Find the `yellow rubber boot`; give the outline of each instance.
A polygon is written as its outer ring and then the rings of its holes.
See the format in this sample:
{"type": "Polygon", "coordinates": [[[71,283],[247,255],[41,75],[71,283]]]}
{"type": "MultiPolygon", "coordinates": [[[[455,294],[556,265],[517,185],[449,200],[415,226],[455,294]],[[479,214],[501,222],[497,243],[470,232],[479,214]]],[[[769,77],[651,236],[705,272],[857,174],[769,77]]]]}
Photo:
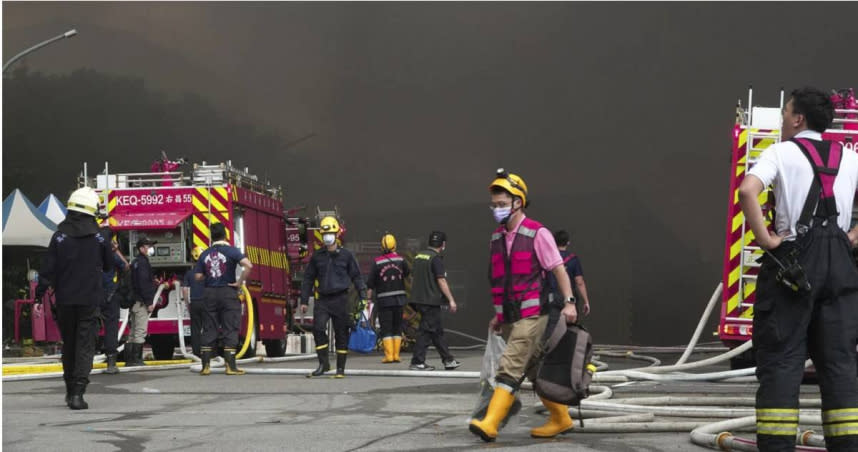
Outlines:
{"type": "Polygon", "coordinates": [[[393,351],[394,341],[392,337],[387,337],[383,339],[384,358],[382,359],[382,363],[390,363],[394,362],[393,355],[393,351]]]}
{"type": "Polygon", "coordinates": [[[207,347],[203,347],[201,351],[201,371],[198,373],[203,376],[207,376],[211,374],[210,365],[211,351],[207,347]]]}
{"type": "Polygon", "coordinates": [[[244,375],[245,371],[237,367],[235,357],[235,349],[231,348],[225,348],[224,350],[226,366],[225,375],[244,375]]]}
{"type": "Polygon", "coordinates": [[[401,336],[393,336],[392,356],[393,362],[400,363],[400,352],[402,340],[401,336]]]}
{"type": "Polygon", "coordinates": [[[569,432],[573,429],[574,423],[568,412],[568,406],[550,401],[544,398],[540,398],[542,402],[549,412],[549,418],[547,422],[540,427],[531,429],[531,436],[537,438],[551,438],[561,434],[569,432]]]}
{"type": "Polygon", "coordinates": [[[495,440],[498,434],[498,427],[500,423],[506,416],[515,399],[514,394],[502,387],[496,387],[486,413],[485,417],[481,420],[472,420],[469,426],[469,430],[476,435],[480,436],[483,441],[487,442],[491,442],[495,440]]]}

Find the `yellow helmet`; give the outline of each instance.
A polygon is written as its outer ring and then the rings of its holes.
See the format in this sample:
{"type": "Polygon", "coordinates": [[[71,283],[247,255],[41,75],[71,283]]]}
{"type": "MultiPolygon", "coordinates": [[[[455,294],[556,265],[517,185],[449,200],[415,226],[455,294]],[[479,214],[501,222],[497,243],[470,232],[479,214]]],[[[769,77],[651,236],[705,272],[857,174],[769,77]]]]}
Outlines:
{"type": "Polygon", "coordinates": [[[504,190],[514,196],[519,196],[522,200],[522,206],[527,207],[527,186],[522,178],[518,175],[509,173],[502,168],[498,168],[495,178],[489,186],[489,191],[496,187],[504,190]]]}
{"type": "Polygon", "coordinates": [[[392,252],[396,250],[397,243],[393,234],[387,233],[382,237],[381,242],[382,249],[387,252],[392,252]]]}
{"type": "Polygon", "coordinates": [[[192,249],[191,255],[194,261],[199,260],[199,259],[201,255],[206,249],[206,247],[202,246],[197,246],[192,249]]]}
{"type": "Polygon", "coordinates": [[[320,223],[320,228],[323,234],[326,233],[340,233],[340,226],[336,218],[332,217],[333,216],[328,216],[323,218],[320,223]]]}

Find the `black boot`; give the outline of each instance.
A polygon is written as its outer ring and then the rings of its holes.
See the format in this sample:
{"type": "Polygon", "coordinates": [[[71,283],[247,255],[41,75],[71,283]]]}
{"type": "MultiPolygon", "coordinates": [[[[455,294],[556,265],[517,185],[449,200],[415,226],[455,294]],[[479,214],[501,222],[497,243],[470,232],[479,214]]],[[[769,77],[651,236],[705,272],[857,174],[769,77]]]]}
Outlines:
{"type": "Polygon", "coordinates": [[[244,375],[245,371],[237,368],[235,356],[235,348],[224,348],[225,354],[224,358],[226,363],[226,369],[225,371],[226,375],[244,375]]]}
{"type": "Polygon", "coordinates": [[[199,374],[203,376],[210,375],[211,372],[210,367],[211,351],[205,348],[201,353],[200,358],[201,356],[201,363],[202,367],[199,374]]]}
{"type": "Polygon", "coordinates": [[[136,348],[138,344],[130,343],[125,343],[125,349],[126,367],[133,367],[138,365],[136,362],[136,348]]]}
{"type": "Polygon", "coordinates": [[[107,367],[104,372],[106,374],[118,374],[119,370],[117,366],[117,353],[107,354],[107,367]]]}
{"type": "Polygon", "coordinates": [[[307,378],[319,376],[330,370],[330,366],[328,354],[328,347],[326,346],[321,349],[317,349],[317,353],[319,364],[316,370],[307,376],[307,378]]]}
{"type": "Polygon", "coordinates": [[[337,366],[336,373],[334,378],[343,378],[345,377],[344,373],[347,356],[347,350],[337,350],[337,366]]]}
{"type": "Polygon", "coordinates": [[[71,381],[67,380],[65,380],[66,391],[65,400],[66,405],[69,406],[69,405],[71,401],[73,389],[73,385],[71,381]]]}
{"type": "Polygon", "coordinates": [[[69,402],[68,407],[73,410],[79,410],[88,409],[88,404],[84,401],[83,396],[86,387],[85,384],[76,384],[73,389],[70,401],[69,402]]]}

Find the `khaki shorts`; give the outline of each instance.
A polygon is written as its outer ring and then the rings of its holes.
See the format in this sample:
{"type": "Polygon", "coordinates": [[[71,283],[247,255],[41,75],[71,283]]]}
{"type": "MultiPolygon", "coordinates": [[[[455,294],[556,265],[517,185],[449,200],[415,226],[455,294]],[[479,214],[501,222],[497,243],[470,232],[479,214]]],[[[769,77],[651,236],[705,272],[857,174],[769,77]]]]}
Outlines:
{"type": "MultiPolygon", "coordinates": [[[[536,352],[541,338],[547,326],[548,318],[547,314],[525,318],[511,324],[502,324],[502,335],[507,344],[498,366],[498,377],[503,377],[502,380],[513,381],[517,382],[524,374],[527,365],[536,352]]],[[[531,381],[535,379],[537,369],[535,365],[528,373],[528,377],[531,381]]]]}

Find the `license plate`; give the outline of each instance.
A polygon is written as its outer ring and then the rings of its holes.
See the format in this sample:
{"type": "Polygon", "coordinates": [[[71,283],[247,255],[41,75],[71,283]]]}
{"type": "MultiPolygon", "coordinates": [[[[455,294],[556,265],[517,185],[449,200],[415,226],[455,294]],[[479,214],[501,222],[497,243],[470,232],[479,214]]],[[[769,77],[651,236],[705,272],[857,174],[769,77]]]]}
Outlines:
{"type": "Polygon", "coordinates": [[[190,336],[191,334],[191,330],[190,325],[183,325],[183,335],[186,336],[190,336]]]}

